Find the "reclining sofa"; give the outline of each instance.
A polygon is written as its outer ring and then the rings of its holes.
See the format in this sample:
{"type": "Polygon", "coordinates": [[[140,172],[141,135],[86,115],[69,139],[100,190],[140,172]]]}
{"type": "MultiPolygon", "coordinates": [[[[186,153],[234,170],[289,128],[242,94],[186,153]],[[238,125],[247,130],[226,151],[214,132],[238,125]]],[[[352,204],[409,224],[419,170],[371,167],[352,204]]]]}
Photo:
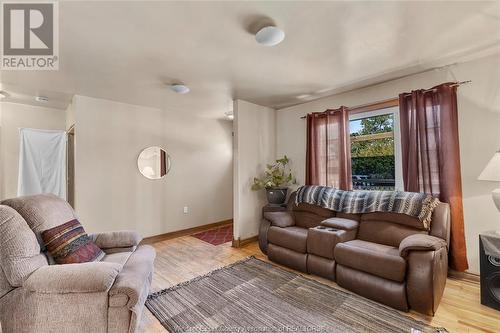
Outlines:
{"type": "Polygon", "coordinates": [[[337,282],[340,286],[365,297],[403,311],[413,310],[428,315],[434,315],[440,302],[445,286],[448,267],[448,249],[450,229],[449,204],[439,203],[433,212],[430,229],[426,230],[418,219],[410,216],[396,213],[381,213],[351,214],[339,213],[314,205],[303,203],[295,205],[295,193],[291,194],[287,207],[264,209],[259,232],[259,247],[270,260],[303,272],[320,276],[337,282]]]}
{"type": "Polygon", "coordinates": [[[66,201],[52,195],[37,195],[5,200],[0,205],[0,313],[1,333],[43,333],[47,332],[98,333],[134,333],[138,327],[152,279],[155,251],[151,246],[138,245],[141,240],[137,233],[129,231],[111,232],[89,235],[106,254],[101,261],[74,264],[50,265],[39,241],[40,232],[62,224],[76,218],[73,210],[66,201]]]}

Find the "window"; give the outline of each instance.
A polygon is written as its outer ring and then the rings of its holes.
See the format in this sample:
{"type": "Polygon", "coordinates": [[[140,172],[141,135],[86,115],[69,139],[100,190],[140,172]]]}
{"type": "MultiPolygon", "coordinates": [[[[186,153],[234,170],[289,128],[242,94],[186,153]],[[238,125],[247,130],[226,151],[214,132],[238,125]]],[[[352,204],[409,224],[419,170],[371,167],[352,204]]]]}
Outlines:
{"type": "Polygon", "coordinates": [[[351,145],[352,178],[354,190],[403,190],[400,135],[399,128],[399,107],[392,107],[377,110],[353,114],[349,118],[349,122],[351,145]]]}

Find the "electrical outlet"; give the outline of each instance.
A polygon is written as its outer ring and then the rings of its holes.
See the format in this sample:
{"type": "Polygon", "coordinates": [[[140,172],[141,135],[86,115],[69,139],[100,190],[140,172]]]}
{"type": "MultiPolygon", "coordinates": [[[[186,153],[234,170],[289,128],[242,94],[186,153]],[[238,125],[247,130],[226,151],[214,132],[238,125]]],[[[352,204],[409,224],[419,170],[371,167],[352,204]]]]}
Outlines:
{"type": "Polygon", "coordinates": [[[184,214],[187,214],[188,212],[188,206],[184,206],[183,211],[184,214]]]}

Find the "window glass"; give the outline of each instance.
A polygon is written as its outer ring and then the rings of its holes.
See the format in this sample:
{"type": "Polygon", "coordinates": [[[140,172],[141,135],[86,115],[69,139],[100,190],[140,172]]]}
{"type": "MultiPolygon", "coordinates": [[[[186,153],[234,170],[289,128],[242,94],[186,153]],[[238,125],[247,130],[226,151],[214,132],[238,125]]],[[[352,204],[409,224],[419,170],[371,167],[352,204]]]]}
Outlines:
{"type": "Polygon", "coordinates": [[[379,112],[375,113],[372,112],[370,116],[356,115],[355,119],[350,120],[351,155],[352,161],[352,169],[353,189],[358,190],[396,190],[396,184],[395,130],[395,116],[394,112],[384,114],[379,112]]]}

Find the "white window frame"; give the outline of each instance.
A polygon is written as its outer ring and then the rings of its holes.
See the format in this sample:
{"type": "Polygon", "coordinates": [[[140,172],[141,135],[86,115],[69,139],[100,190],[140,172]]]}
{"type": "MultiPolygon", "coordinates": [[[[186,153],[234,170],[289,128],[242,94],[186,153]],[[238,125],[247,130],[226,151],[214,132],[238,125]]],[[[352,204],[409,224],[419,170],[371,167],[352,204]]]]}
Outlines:
{"type": "Polygon", "coordinates": [[[392,114],[394,121],[394,147],[395,169],[395,190],[402,191],[404,190],[402,164],[401,136],[400,128],[400,124],[399,107],[395,105],[394,107],[384,108],[371,111],[357,113],[349,115],[349,121],[354,120],[359,120],[365,118],[377,116],[382,115],[392,114]]]}

